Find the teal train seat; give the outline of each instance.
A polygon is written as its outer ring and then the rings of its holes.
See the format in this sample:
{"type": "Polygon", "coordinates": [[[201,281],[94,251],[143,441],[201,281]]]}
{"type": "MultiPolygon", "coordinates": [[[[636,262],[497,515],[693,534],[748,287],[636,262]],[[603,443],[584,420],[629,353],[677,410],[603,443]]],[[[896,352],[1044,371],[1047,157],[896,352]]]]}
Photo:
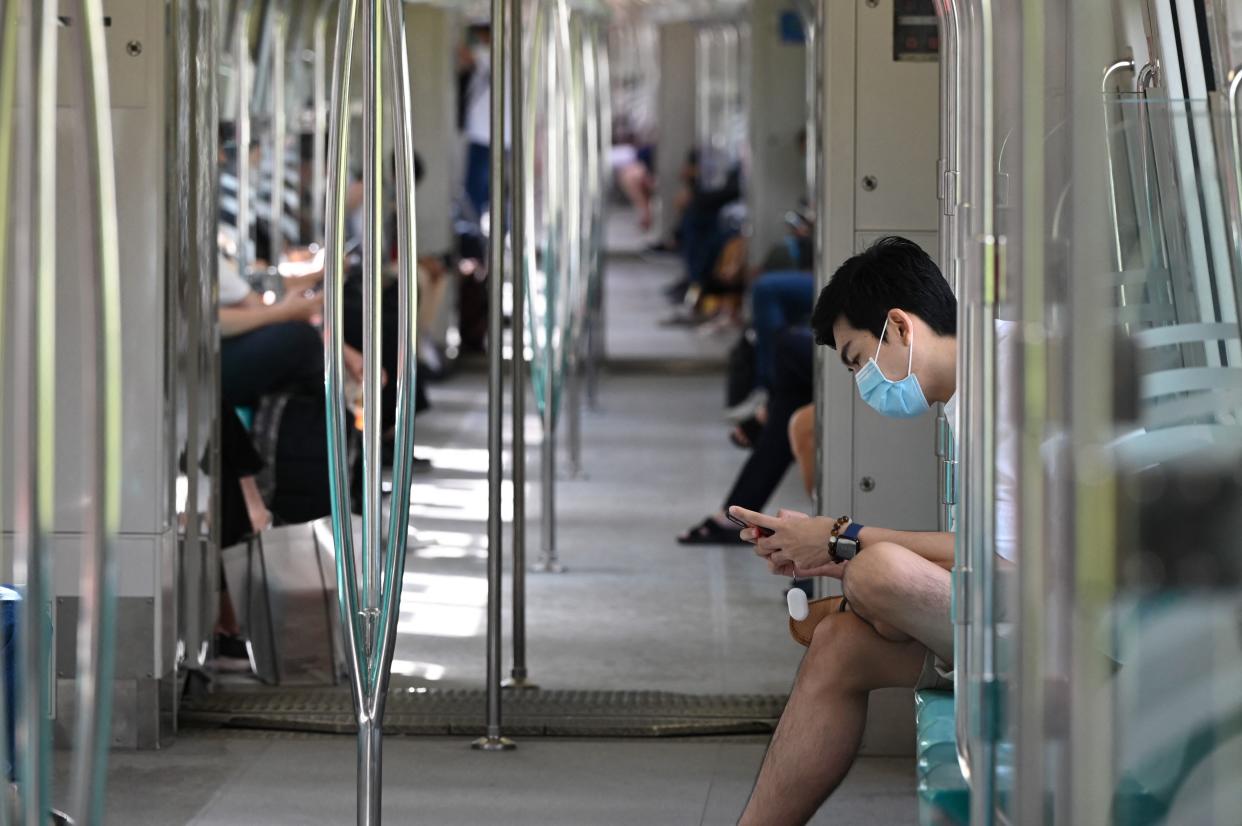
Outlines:
{"type": "Polygon", "coordinates": [[[969,824],[969,788],[960,770],[956,749],[953,693],[930,690],[916,691],[917,767],[917,783],[920,823],[926,826],[941,826],[969,824]]]}

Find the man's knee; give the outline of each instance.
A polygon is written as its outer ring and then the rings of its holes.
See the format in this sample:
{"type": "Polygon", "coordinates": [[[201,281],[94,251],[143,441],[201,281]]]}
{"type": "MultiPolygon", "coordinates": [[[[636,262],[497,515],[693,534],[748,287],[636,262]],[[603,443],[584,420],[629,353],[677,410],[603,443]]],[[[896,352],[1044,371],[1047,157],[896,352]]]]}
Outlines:
{"type": "Polygon", "coordinates": [[[809,682],[813,691],[849,691],[862,686],[856,684],[858,675],[865,673],[864,660],[868,653],[869,645],[874,642],[875,632],[856,616],[846,612],[828,616],[816,626],[812,634],[812,639],[798,676],[799,682],[809,682]]]}
{"type": "Polygon", "coordinates": [[[842,582],[844,594],[855,612],[872,621],[884,619],[873,615],[892,597],[894,583],[901,581],[898,572],[903,559],[908,559],[910,552],[906,548],[887,542],[880,542],[869,546],[861,553],[847,564],[842,582]]]}
{"type": "Polygon", "coordinates": [[[814,448],[815,434],[814,430],[815,410],[813,403],[800,408],[791,416],[788,428],[788,434],[792,450],[796,456],[809,454],[814,448]]]}

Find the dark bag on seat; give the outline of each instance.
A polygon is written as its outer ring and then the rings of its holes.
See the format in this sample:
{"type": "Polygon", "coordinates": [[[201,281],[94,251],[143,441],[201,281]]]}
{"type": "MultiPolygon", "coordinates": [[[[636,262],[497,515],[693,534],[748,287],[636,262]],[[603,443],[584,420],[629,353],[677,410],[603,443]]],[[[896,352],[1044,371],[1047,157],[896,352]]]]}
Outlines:
{"type": "Polygon", "coordinates": [[[260,490],[271,511],[285,523],[307,522],[329,515],[331,511],[325,408],[321,398],[287,394],[277,394],[264,397],[255,415],[252,436],[265,466],[257,478],[260,490]]]}

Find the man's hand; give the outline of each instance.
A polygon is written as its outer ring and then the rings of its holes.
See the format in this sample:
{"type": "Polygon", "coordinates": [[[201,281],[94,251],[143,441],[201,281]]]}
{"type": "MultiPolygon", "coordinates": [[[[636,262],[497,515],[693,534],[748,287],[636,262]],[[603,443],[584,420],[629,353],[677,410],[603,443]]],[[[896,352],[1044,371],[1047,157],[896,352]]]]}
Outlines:
{"type": "Polygon", "coordinates": [[[305,274],[299,275],[285,276],[283,282],[286,294],[294,292],[300,293],[314,288],[324,280],[324,269],[320,269],[305,274]]]}
{"type": "Polygon", "coordinates": [[[308,321],[321,312],[323,304],[323,295],[318,293],[309,296],[299,291],[292,291],[286,293],[278,305],[284,319],[288,321],[308,321]]]}
{"type": "Polygon", "coordinates": [[[840,578],[844,570],[844,563],[833,563],[827,550],[833,521],[822,517],[811,517],[796,511],[781,510],[775,517],[737,507],[730,507],[730,513],[753,527],[741,531],[740,536],[743,540],[755,544],[756,554],[765,559],[772,573],[784,576],[826,576],[840,578]],[[770,536],[763,536],[759,530],[765,528],[772,532],[770,536]]]}

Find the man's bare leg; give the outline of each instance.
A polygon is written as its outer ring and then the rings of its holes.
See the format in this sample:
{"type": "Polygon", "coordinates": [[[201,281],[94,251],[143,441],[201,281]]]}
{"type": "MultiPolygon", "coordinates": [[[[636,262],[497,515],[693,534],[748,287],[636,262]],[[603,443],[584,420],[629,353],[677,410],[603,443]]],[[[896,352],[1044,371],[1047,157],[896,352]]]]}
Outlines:
{"type": "Polygon", "coordinates": [[[845,567],[843,589],[851,610],[868,621],[886,638],[892,640],[916,639],[946,662],[952,661],[952,627],[950,619],[950,572],[906,548],[892,543],[883,542],[870,545],[845,567]]]}
{"type": "Polygon", "coordinates": [[[852,613],[830,615],[818,625],[765,758],[749,802],[739,821],[739,826],[789,826],[806,823],[849,772],[861,741],[870,691],[877,688],[915,685],[922,670],[926,650],[918,641],[894,642],[884,639],[871,626],[852,613]]]}

